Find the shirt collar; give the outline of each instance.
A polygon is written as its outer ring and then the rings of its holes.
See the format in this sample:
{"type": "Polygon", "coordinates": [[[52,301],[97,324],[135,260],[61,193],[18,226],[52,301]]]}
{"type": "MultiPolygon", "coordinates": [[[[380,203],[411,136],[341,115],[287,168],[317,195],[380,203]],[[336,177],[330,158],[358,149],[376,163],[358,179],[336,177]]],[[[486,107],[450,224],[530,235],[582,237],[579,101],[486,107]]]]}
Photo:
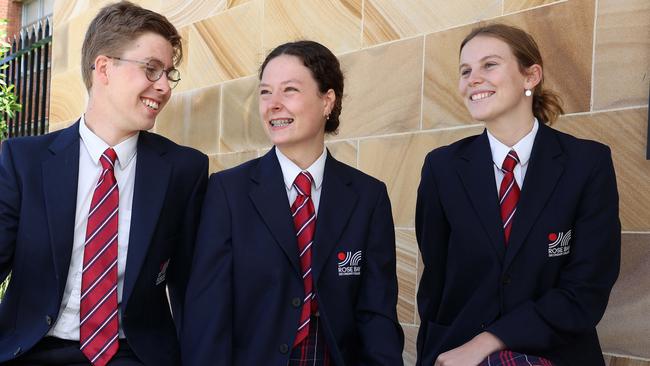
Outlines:
{"type": "Polygon", "coordinates": [[[533,127],[530,132],[521,139],[514,145],[510,147],[504,144],[492,135],[488,129],[487,134],[494,164],[499,168],[501,168],[506,156],[510,150],[514,150],[519,158],[520,164],[523,166],[527,165],[531,155],[532,149],[536,134],[539,128],[538,121],[535,117],[534,119],[533,127]]]}
{"type": "MultiPolygon", "coordinates": [[[[111,147],[92,131],[90,129],[86,124],[84,115],[80,118],[79,131],[80,137],[90,156],[93,162],[98,165],[100,164],[99,159],[106,149],[111,147]]],[[[116,153],[118,162],[120,168],[124,169],[128,166],[135,156],[137,151],[137,144],[139,133],[134,134],[136,135],[130,137],[116,145],[112,147],[116,153]]]]}
{"type": "MultiPolygon", "coordinates": [[[[288,190],[292,189],[293,183],[298,174],[303,170],[287,157],[276,147],[275,149],[276,155],[280,164],[286,188],[288,190]]],[[[314,185],[317,190],[319,190],[322,184],[327,153],[325,147],[322,153],[311,166],[306,169],[312,176],[314,180],[314,185]]]]}

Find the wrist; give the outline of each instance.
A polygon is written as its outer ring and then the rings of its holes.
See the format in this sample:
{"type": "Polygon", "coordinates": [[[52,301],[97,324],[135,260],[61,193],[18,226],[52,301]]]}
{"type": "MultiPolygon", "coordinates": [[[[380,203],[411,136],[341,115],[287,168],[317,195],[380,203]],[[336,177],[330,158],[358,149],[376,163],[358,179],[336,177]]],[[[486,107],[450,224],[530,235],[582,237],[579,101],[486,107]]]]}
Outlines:
{"type": "Polygon", "coordinates": [[[482,332],[473,339],[477,344],[484,352],[484,353],[488,355],[501,350],[505,350],[506,346],[498,337],[493,334],[489,332],[482,332]]]}

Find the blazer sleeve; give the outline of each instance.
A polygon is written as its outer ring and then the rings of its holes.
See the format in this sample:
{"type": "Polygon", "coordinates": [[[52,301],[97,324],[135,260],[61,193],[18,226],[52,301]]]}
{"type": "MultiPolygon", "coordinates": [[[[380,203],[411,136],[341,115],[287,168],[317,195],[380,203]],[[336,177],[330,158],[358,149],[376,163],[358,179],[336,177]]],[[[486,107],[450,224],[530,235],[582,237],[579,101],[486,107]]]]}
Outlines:
{"type": "Polygon", "coordinates": [[[370,223],[362,283],[358,299],[356,311],[356,320],[362,344],[360,366],[373,365],[397,366],[403,365],[402,354],[404,342],[403,333],[398,321],[396,311],[398,291],[396,268],[395,235],[391,207],[385,185],[382,183],[378,199],[374,208],[370,223]]]}
{"type": "Polygon", "coordinates": [[[13,258],[15,250],[16,240],[20,214],[19,211],[21,199],[20,187],[18,183],[12,154],[10,141],[4,141],[0,158],[0,262],[0,282],[4,281],[12,268],[13,258]]]}
{"type": "Polygon", "coordinates": [[[193,180],[192,189],[187,199],[187,203],[184,209],[184,213],[182,227],[179,241],[176,247],[169,273],[167,285],[169,290],[169,295],[176,325],[178,330],[182,327],[183,305],[185,298],[185,293],[189,277],[197,230],[203,201],[205,194],[207,183],[208,161],[206,156],[201,153],[201,162],[194,171],[195,175],[193,180]]]}
{"type": "Polygon", "coordinates": [[[599,151],[592,151],[596,158],[577,208],[574,230],[575,234],[571,247],[571,256],[561,271],[556,286],[537,300],[525,302],[493,323],[487,330],[501,339],[509,349],[528,351],[547,350],[554,345],[570,342],[572,335],[593,331],[603,315],[608,302],[610,291],[619,273],[621,232],[619,217],[618,196],[615,175],[609,148],[606,147],[599,151]]]}
{"type": "Polygon", "coordinates": [[[433,350],[426,349],[428,334],[433,332],[444,286],[447,251],[450,232],[449,224],[444,212],[434,174],[434,152],[430,152],[425,159],[421,174],[421,180],[417,192],[415,226],[416,236],[424,267],[420,281],[417,295],[418,311],[421,320],[417,343],[418,364],[433,364],[434,360],[432,354],[433,350]]]}
{"type": "Polygon", "coordinates": [[[184,322],[181,334],[181,349],[183,364],[191,366],[217,365],[232,366],[232,257],[231,214],[225,190],[219,175],[214,173],[210,178],[202,212],[197,238],[193,263],[186,296],[184,322]]]}

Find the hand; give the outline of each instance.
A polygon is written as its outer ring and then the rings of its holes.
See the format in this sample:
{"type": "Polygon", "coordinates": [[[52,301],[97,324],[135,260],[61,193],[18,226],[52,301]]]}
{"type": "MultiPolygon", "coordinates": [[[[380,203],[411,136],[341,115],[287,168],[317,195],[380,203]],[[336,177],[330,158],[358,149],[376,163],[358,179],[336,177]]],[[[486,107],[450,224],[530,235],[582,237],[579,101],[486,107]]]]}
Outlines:
{"type": "Polygon", "coordinates": [[[468,342],[456,348],[441,354],[437,358],[434,366],[475,366],[479,364],[487,357],[494,352],[505,349],[505,344],[496,336],[488,332],[483,332],[478,335],[468,342]]]}

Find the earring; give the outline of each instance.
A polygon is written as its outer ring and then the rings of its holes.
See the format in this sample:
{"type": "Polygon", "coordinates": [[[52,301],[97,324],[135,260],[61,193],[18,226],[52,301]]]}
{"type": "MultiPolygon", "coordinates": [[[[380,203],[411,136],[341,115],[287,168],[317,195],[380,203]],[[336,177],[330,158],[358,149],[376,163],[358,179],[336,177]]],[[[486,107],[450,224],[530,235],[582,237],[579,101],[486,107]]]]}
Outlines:
{"type": "Polygon", "coordinates": [[[329,121],[330,117],[330,114],[327,114],[325,115],[326,121],[329,121]]]}
{"type": "Polygon", "coordinates": [[[530,89],[526,89],[524,94],[526,94],[524,95],[528,97],[532,96],[533,93],[532,92],[530,89]]]}

